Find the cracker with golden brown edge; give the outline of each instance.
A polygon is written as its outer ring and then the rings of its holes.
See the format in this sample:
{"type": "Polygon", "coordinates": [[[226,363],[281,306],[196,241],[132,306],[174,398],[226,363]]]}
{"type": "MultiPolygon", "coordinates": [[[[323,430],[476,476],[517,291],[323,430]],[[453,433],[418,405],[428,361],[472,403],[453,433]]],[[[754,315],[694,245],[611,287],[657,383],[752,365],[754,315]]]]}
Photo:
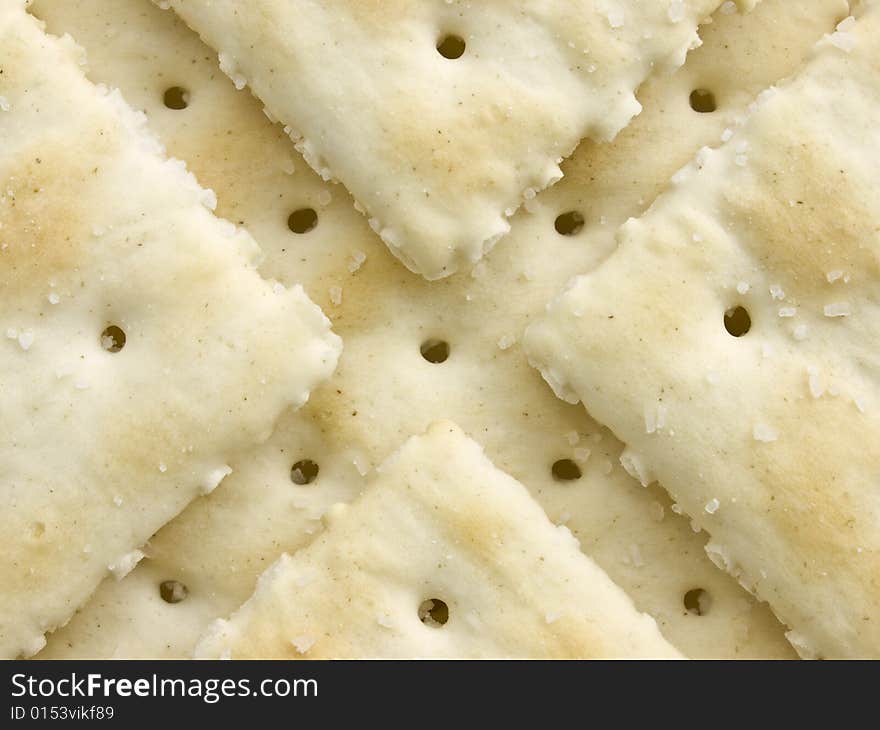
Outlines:
{"type": "Polygon", "coordinates": [[[377,470],[362,496],[349,506],[339,505],[328,513],[328,530],[294,556],[283,555],[261,578],[254,594],[228,621],[218,620],[196,648],[196,656],[295,658],[529,657],[534,658],[678,657],[678,652],[662,638],[653,619],[636,611],[627,595],[581,552],[568,528],[553,525],[523,486],[491,464],[479,446],[450,421],[433,423],[424,435],[412,437],[377,470]]]}
{"type": "Polygon", "coordinates": [[[109,571],[119,579],[142,558],[141,545],[195,497],[216,488],[237,452],[267,438],[279,414],[290,404],[302,405],[312,387],[331,373],[340,351],[340,340],[329,331],[329,322],[299,287],[291,291],[263,280],[254,269],[258,248],[251,237],[206,210],[212,198],[177,161],[164,159],[159,145],[119,95],[94,86],[81,74],[79,49],[69,40],[47,36],[19,2],[6,2],[0,10],[0,150],[0,326],[4,335],[0,349],[0,493],[5,510],[0,538],[0,655],[32,654],[43,645],[43,633],[65,623],[109,571]]]}
{"type": "Polygon", "coordinates": [[[807,67],[789,83],[764,95],[752,116],[722,149],[702,152],[642,219],[630,221],[619,231],[619,249],[602,267],[578,279],[527,332],[526,351],[562,398],[582,401],[593,416],[607,423],[630,447],[623,460],[645,484],[656,478],[712,537],[708,554],[763,600],[793,629],[790,638],[802,655],[849,657],[880,655],[880,504],[877,499],[880,432],[880,192],[876,183],[880,144],[880,9],[875,2],[857,22],[847,18],[819,47],[807,67]]]}
{"type": "Polygon", "coordinates": [[[645,111],[610,144],[583,143],[564,165],[566,177],[519,213],[512,235],[474,273],[429,284],[407,273],[371,234],[341,187],[324,183],[298,158],[280,128],[267,122],[258,104],[217,74],[215,57],[176,17],[137,0],[36,1],[33,10],[56,31],[70,30],[89,50],[92,78],[120,86],[134,105],[145,110],[173,153],[184,158],[217,191],[219,212],[251,230],[267,252],[261,271],[285,281],[301,276],[309,292],[328,307],[347,347],[333,382],[317,390],[304,410],[284,416],[270,440],[233,464],[235,471],[208,499],[199,500],[151,540],[149,556],[123,582],[105,582],[82,612],[52,638],[41,657],[189,655],[201,630],[215,617],[229,615],[251,595],[257,575],[282,553],[306,546],[321,526],[317,518],[331,503],[352,499],[362,488],[361,470],[380,462],[394,445],[441,416],[454,419],[479,438],[493,462],[527,486],[554,522],[567,524],[590,555],[642,610],[654,616],[666,637],[689,656],[772,657],[793,655],[776,619],[704,556],[704,538],[673,512],[662,489],[643,489],[618,466],[621,444],[576,408],[554,398],[512,340],[574,272],[592,267],[612,250],[615,226],[644,209],[664,183],[703,144],[715,143],[760,90],[796,69],[809,48],[848,11],[840,0],[765,0],[750,14],[720,12],[700,31],[705,41],[674,76],[657,76],[639,90],[645,111]],[[444,337],[452,349],[446,363],[427,363],[418,352],[420,342],[444,337]],[[296,235],[286,225],[291,211],[310,208],[318,215],[316,228],[296,235]],[[291,465],[310,458],[321,467],[315,481],[304,485],[291,483],[291,465]],[[569,236],[556,233],[553,219],[571,209],[585,217],[582,230],[569,236]],[[712,114],[693,111],[687,99],[694,88],[711,90],[718,107],[712,114]],[[578,480],[556,480],[550,465],[563,458],[573,459],[583,474],[578,480]],[[173,110],[162,103],[166,88],[185,87],[189,106],[173,110]],[[190,589],[184,601],[168,603],[159,586],[172,579],[190,589]]]}
{"type": "Polygon", "coordinates": [[[412,0],[389,2],[354,0],[257,0],[244,4],[229,0],[166,0],[158,4],[171,7],[219,53],[221,67],[242,89],[246,82],[274,118],[282,120],[308,163],[327,180],[335,176],[349,189],[379,236],[407,267],[431,280],[445,277],[481,258],[510,227],[508,221],[520,204],[562,177],[559,165],[583,137],[610,141],[641,109],[633,92],[654,70],[680,67],[688,50],[698,44],[697,24],[721,5],[721,0],[608,0],[565,0],[465,2],[461,0],[412,0]]]}

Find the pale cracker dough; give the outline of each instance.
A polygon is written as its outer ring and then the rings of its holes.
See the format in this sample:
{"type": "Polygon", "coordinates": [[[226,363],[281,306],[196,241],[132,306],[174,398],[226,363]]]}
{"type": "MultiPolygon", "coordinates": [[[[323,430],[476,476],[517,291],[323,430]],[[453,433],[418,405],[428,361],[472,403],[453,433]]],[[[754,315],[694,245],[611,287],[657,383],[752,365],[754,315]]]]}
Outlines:
{"type": "Polygon", "coordinates": [[[359,0],[250,0],[171,0],[161,5],[171,7],[219,53],[220,66],[242,89],[247,83],[275,119],[282,120],[306,161],[325,179],[338,178],[350,191],[383,241],[407,267],[431,280],[445,277],[479,260],[510,227],[508,220],[521,204],[562,177],[559,165],[583,137],[609,141],[641,110],[633,93],[652,72],[680,67],[688,50],[698,45],[697,24],[721,5],[721,0],[532,0],[525,2],[510,0],[425,0],[376,3],[359,0]],[[450,33],[466,42],[465,54],[456,59],[443,58],[435,46],[450,33]]]}
{"type": "Polygon", "coordinates": [[[217,620],[196,648],[196,656],[248,658],[439,658],[519,657],[534,658],[673,658],[680,654],[662,638],[653,619],[636,611],[630,599],[581,551],[567,527],[553,525],[523,486],[491,464],[479,445],[449,421],[432,424],[424,435],[412,437],[377,470],[362,496],[349,506],[338,505],[327,515],[328,531],[292,557],[285,554],[262,576],[252,597],[228,620],[217,620]],[[435,608],[437,599],[446,605],[447,613],[420,617],[419,609],[435,608]]]}
{"type": "Polygon", "coordinates": [[[880,228],[880,44],[880,5],[866,2],[861,20],[846,19],[819,47],[807,67],[790,82],[764,95],[750,118],[719,151],[703,150],[642,219],[629,221],[619,232],[619,249],[602,267],[579,279],[553,303],[548,316],[527,332],[526,349],[560,396],[583,404],[630,445],[624,461],[642,482],[659,481],[694,520],[712,535],[708,555],[762,599],[793,629],[790,639],[805,656],[860,657],[880,655],[880,505],[877,498],[880,452],[880,228]],[[752,327],[739,338],[728,333],[723,314],[739,305],[749,312],[752,327]]]}
{"type": "Polygon", "coordinates": [[[143,118],[127,107],[119,95],[91,85],[82,74],[80,49],[69,40],[47,36],[17,1],[0,6],[0,139],[0,332],[0,487],[4,514],[0,540],[0,656],[31,655],[43,646],[43,633],[65,623],[108,573],[121,580],[143,556],[142,544],[196,496],[210,492],[231,469],[226,465],[239,452],[268,437],[279,414],[288,404],[303,404],[313,386],[332,372],[341,347],[326,318],[299,287],[289,290],[262,280],[254,269],[258,250],[252,237],[208,212],[214,194],[200,187],[181,162],[162,158],[160,144],[143,128],[143,118]],[[120,350],[121,336],[101,335],[109,324],[122,328],[126,341],[120,350]]]}
{"type": "Polygon", "coordinates": [[[291,149],[280,128],[270,124],[257,104],[216,73],[216,57],[174,18],[140,1],[38,0],[34,11],[56,31],[70,30],[89,50],[92,78],[121,86],[134,105],[145,109],[171,150],[183,158],[217,191],[221,214],[250,228],[267,252],[262,272],[289,282],[300,276],[311,295],[326,305],[347,344],[342,366],[331,387],[320,388],[302,411],[284,417],[269,442],[234,464],[235,470],[210,497],[195,504],[151,541],[150,555],[125,581],[104,583],[86,609],[52,639],[41,656],[181,656],[190,653],[200,631],[215,617],[230,614],[252,593],[256,576],[284,551],[293,552],[309,542],[321,524],[313,518],[335,502],[352,498],[363,488],[355,462],[364,470],[382,461],[390,446],[438,418],[451,417],[480,438],[494,462],[525,484],[555,522],[567,523],[588,553],[632,597],[638,608],[656,617],[666,637],[691,657],[790,656],[791,650],[770,613],[712,565],[703,552],[704,535],[695,534],[658,487],[644,490],[619,467],[620,442],[583,417],[583,411],[556,400],[525,361],[518,343],[503,351],[497,345],[503,336],[516,335],[573,273],[591,268],[612,250],[615,226],[644,210],[664,183],[703,144],[715,144],[760,89],[795,70],[812,43],[848,12],[841,0],[812,0],[792,6],[789,0],[765,0],[751,15],[719,14],[702,31],[705,43],[673,77],[656,77],[639,91],[645,110],[612,144],[583,143],[564,165],[566,177],[519,214],[511,238],[487,257],[478,277],[457,277],[428,286],[384,254],[341,187],[323,184],[291,149]],[[417,353],[422,337],[447,335],[452,347],[450,361],[440,366],[426,364],[417,353]],[[556,482],[549,465],[576,454],[587,457],[580,481],[556,482]],[[294,236],[285,225],[290,211],[311,205],[320,218],[312,232],[294,236]],[[585,214],[585,228],[576,236],[559,236],[553,228],[556,215],[575,208],[585,214]],[[312,485],[292,486],[289,467],[303,457],[320,463],[320,474],[312,485]],[[698,115],[687,105],[689,92],[698,87],[714,90],[719,111],[698,115]],[[177,578],[191,588],[185,601],[170,605],[159,598],[158,583],[177,578]],[[684,610],[682,595],[701,587],[712,600],[709,612],[697,617],[684,610]],[[163,90],[176,84],[188,88],[191,106],[180,112],[162,105],[163,90]],[[356,273],[349,271],[358,251],[368,256],[356,273]],[[341,305],[331,304],[330,287],[343,289],[341,305]]]}

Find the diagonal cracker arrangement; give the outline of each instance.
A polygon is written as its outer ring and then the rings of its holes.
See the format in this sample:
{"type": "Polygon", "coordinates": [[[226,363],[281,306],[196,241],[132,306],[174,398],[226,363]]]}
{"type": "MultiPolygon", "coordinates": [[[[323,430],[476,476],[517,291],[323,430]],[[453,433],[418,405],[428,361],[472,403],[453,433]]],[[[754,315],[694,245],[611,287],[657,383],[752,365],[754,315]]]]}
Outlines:
{"type": "Polygon", "coordinates": [[[3,299],[0,474],[5,511],[0,644],[3,655],[39,653],[39,657],[777,657],[804,656],[877,656],[873,576],[876,330],[878,105],[877,3],[840,0],[762,1],[439,2],[128,0],[16,0],[0,10],[0,170],[0,295],[3,299]]]}

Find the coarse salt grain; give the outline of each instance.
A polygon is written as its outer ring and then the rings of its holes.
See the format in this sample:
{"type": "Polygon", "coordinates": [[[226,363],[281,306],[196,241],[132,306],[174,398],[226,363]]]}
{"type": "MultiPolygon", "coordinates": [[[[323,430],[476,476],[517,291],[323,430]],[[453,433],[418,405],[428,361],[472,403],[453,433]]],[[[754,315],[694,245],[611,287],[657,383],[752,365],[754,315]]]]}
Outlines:
{"type": "Polygon", "coordinates": [[[307,636],[300,636],[291,640],[291,643],[299,654],[305,654],[311,649],[315,642],[314,638],[307,636]]]}
{"type": "Polygon", "coordinates": [[[608,11],[607,16],[608,21],[611,28],[618,28],[623,26],[625,21],[624,13],[621,8],[613,8],[608,11]]]}
{"type": "Polygon", "coordinates": [[[338,307],[342,302],[342,288],[338,286],[331,286],[328,291],[330,300],[333,305],[338,307]]]}
{"type": "Polygon", "coordinates": [[[513,346],[516,342],[516,337],[512,335],[503,335],[498,341],[498,347],[502,350],[506,350],[513,346]]]}
{"type": "Polygon", "coordinates": [[[777,284],[773,284],[768,288],[772,298],[780,301],[785,298],[785,293],[781,286],[777,284]]]}
{"type": "Polygon", "coordinates": [[[11,107],[8,101],[4,96],[0,96],[0,111],[10,111],[11,107]]]}
{"type": "Polygon", "coordinates": [[[713,498],[708,501],[704,507],[705,512],[709,514],[714,514],[718,510],[720,506],[720,502],[717,498],[713,498]]]}
{"type": "Polygon", "coordinates": [[[204,207],[212,211],[216,210],[217,204],[217,198],[215,192],[209,188],[203,190],[200,197],[200,201],[204,207]]]}
{"type": "Polygon", "coordinates": [[[849,16],[836,25],[836,32],[832,33],[828,38],[830,43],[839,49],[847,53],[851,52],[855,47],[857,38],[848,32],[855,25],[855,17],[849,16]]]}
{"type": "Polygon", "coordinates": [[[720,13],[728,15],[736,13],[737,8],[736,3],[732,0],[727,0],[720,6],[720,13]]]}
{"type": "Polygon", "coordinates": [[[49,303],[54,305],[60,303],[60,296],[55,292],[51,292],[47,295],[47,299],[49,303]]]}
{"type": "Polygon", "coordinates": [[[736,288],[737,292],[742,295],[746,294],[750,290],[750,286],[746,281],[741,281],[737,283],[736,288]]]}
{"type": "Polygon", "coordinates": [[[32,330],[26,330],[18,333],[18,343],[22,350],[27,351],[33,344],[35,338],[32,330]]]}
{"type": "Polygon", "coordinates": [[[781,307],[778,311],[778,316],[782,318],[788,318],[796,316],[797,312],[797,307],[781,307]]]}
{"type": "Polygon", "coordinates": [[[775,442],[778,438],[778,431],[767,425],[762,423],[758,423],[753,426],[753,431],[752,431],[754,440],[765,443],[775,442]]]}
{"type": "Polygon", "coordinates": [[[146,555],[140,550],[136,549],[122,556],[116,561],[107,566],[117,581],[125,577],[137,564],[146,555]]]}
{"type": "Polygon", "coordinates": [[[856,40],[854,36],[848,33],[836,32],[829,37],[829,39],[832,45],[847,53],[851,52],[855,48],[856,40]]]}
{"type": "Polygon", "coordinates": [[[843,270],[832,270],[826,273],[826,278],[829,283],[833,283],[839,279],[843,277],[843,270]]]}
{"type": "Polygon", "coordinates": [[[651,434],[663,429],[665,425],[668,408],[660,402],[656,404],[649,404],[644,411],[645,425],[646,433],[651,434]]]}
{"type": "Polygon", "coordinates": [[[824,306],[823,310],[826,317],[842,317],[849,316],[851,313],[849,304],[845,302],[837,302],[835,303],[831,303],[824,306]]]}
{"type": "Polygon", "coordinates": [[[348,268],[351,273],[358,271],[366,260],[367,258],[366,254],[361,251],[355,251],[352,255],[351,259],[348,264],[348,268]]]}
{"type": "Polygon", "coordinates": [[[657,479],[653,473],[645,462],[642,456],[629,448],[625,448],[619,457],[619,462],[624,469],[629,475],[638,480],[643,487],[646,487],[657,479]]]}

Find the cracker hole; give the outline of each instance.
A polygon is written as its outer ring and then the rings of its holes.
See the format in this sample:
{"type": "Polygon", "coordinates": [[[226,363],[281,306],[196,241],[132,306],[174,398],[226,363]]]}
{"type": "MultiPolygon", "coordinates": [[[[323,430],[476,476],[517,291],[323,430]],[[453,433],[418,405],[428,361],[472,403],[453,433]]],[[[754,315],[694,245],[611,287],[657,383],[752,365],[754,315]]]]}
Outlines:
{"type": "Polygon", "coordinates": [[[690,95],[689,100],[691,108],[696,112],[701,113],[711,113],[717,110],[717,106],[716,99],[711,91],[699,88],[693,90],[690,95]]]}
{"type": "Polygon", "coordinates": [[[751,327],[751,320],[748,312],[743,306],[737,306],[727,310],[724,315],[724,326],[728,333],[734,337],[741,337],[748,333],[751,327]]]}
{"type": "Polygon", "coordinates": [[[119,327],[115,325],[110,325],[104,329],[101,335],[101,344],[103,348],[109,352],[114,353],[119,352],[126,345],[126,336],[124,331],[119,327]]]}
{"type": "Polygon", "coordinates": [[[181,582],[174,580],[166,580],[160,583],[159,588],[160,597],[167,603],[174,604],[179,603],[187,597],[188,593],[187,587],[181,582]]]}
{"type": "Polygon", "coordinates": [[[293,232],[299,234],[303,234],[312,230],[317,226],[318,220],[318,216],[315,210],[311,208],[303,208],[297,210],[290,214],[287,223],[289,229],[293,232]]]}
{"type": "Polygon", "coordinates": [[[683,604],[687,612],[692,615],[701,616],[706,615],[709,611],[711,607],[711,596],[707,591],[701,588],[694,588],[686,592],[683,597],[683,604]]]}
{"type": "Polygon", "coordinates": [[[418,615],[423,624],[435,628],[439,628],[446,624],[449,618],[449,612],[448,605],[440,599],[434,598],[425,600],[421,603],[418,609],[418,615]]]}
{"type": "Polygon", "coordinates": [[[453,60],[461,57],[465,51],[466,45],[465,41],[460,36],[452,34],[447,34],[438,41],[436,48],[440,55],[445,58],[453,60]]]}
{"type": "Polygon", "coordinates": [[[572,236],[577,234],[583,229],[585,221],[584,217],[579,211],[569,211],[559,215],[554,222],[555,230],[561,235],[572,236]]]}
{"type": "Polygon", "coordinates": [[[560,459],[553,463],[551,470],[552,475],[556,481],[573,481],[578,479],[583,475],[580,468],[572,459],[560,459]]]}
{"type": "Polygon", "coordinates": [[[165,90],[163,97],[164,105],[168,108],[174,110],[182,110],[188,108],[190,97],[189,90],[179,86],[173,86],[165,90]]]}
{"type": "Polygon", "coordinates": [[[437,364],[445,362],[449,358],[450,349],[449,345],[446,341],[435,339],[429,339],[421,344],[420,349],[421,354],[424,359],[431,363],[437,364]]]}
{"type": "Polygon", "coordinates": [[[317,478],[319,471],[319,465],[315,462],[309,459],[305,459],[297,462],[292,466],[290,474],[291,481],[295,484],[300,485],[311,484],[317,478]]]}

